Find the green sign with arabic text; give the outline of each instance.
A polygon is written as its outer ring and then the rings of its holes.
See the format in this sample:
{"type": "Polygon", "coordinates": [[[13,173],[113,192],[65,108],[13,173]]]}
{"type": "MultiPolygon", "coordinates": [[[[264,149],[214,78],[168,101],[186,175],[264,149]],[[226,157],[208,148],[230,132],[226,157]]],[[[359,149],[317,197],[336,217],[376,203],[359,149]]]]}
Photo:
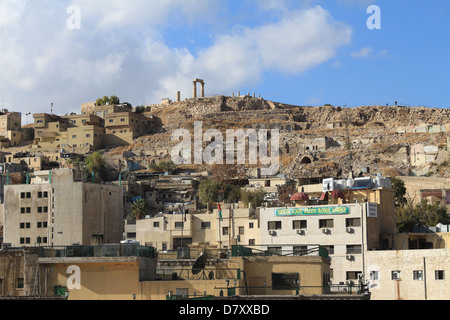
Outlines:
{"type": "Polygon", "coordinates": [[[337,206],[335,207],[314,207],[316,208],[305,207],[287,208],[275,209],[275,216],[299,216],[322,215],[334,215],[349,214],[351,209],[347,206],[337,206]]]}

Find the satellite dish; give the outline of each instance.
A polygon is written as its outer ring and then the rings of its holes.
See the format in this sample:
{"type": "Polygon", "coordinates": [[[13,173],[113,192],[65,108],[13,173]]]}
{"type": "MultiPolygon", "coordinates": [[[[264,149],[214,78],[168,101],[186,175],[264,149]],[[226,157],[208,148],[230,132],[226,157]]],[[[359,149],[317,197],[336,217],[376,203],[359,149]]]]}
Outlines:
{"type": "Polygon", "coordinates": [[[208,257],[206,253],[202,252],[195,262],[193,266],[192,271],[193,275],[196,275],[203,271],[205,267],[207,260],[208,257]]]}

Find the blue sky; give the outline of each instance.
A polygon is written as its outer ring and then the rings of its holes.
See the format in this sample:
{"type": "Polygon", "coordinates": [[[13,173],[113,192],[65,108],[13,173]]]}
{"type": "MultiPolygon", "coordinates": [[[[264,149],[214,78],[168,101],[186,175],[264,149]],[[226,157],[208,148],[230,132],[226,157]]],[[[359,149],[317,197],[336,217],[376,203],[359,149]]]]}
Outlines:
{"type": "Polygon", "coordinates": [[[230,0],[132,0],[128,1],[112,0],[0,0],[0,98],[3,107],[24,113],[50,112],[50,104],[54,102],[54,113],[80,112],[80,105],[106,95],[115,95],[134,105],[159,103],[163,98],[176,99],[176,91],[181,91],[183,99],[192,97],[192,79],[199,78],[206,80],[206,95],[254,92],[266,99],[297,105],[319,106],[326,104],[349,106],[394,104],[448,108],[450,104],[450,40],[449,0],[230,0]],[[381,13],[381,29],[371,30],[366,25],[371,16],[366,9],[371,5],[378,5],[381,13]]]}

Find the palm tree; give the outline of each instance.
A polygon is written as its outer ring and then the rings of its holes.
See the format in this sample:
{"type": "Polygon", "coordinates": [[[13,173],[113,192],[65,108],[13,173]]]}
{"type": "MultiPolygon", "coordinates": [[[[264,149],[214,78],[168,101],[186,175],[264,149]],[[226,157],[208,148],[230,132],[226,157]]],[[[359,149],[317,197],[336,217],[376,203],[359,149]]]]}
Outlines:
{"type": "Polygon", "coordinates": [[[131,207],[131,215],[134,219],[139,220],[143,218],[149,212],[149,208],[145,200],[143,199],[139,199],[134,202],[131,207]]]}

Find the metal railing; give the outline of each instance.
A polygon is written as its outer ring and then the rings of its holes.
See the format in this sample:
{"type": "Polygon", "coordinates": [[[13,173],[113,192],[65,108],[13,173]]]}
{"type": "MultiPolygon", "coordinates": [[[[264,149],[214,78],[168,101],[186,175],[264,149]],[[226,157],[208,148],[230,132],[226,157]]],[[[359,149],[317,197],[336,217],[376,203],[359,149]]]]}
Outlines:
{"type": "MultiPolygon", "coordinates": [[[[292,244],[290,245],[277,245],[276,247],[272,245],[258,245],[238,246],[234,246],[230,249],[206,249],[204,252],[208,257],[213,258],[226,259],[231,257],[242,256],[248,257],[253,256],[320,256],[325,258],[329,257],[327,249],[319,245],[310,245],[306,248],[293,248],[292,244]],[[289,247],[292,249],[285,249],[289,247]],[[280,246],[283,249],[279,249],[280,246]]],[[[158,252],[158,258],[170,260],[173,259],[197,259],[203,252],[200,248],[180,247],[175,251],[162,251],[158,252]]]]}
{"type": "Polygon", "coordinates": [[[218,280],[235,279],[239,280],[241,276],[240,269],[224,269],[206,268],[201,271],[202,272],[196,273],[193,272],[192,268],[187,267],[185,268],[158,268],[156,271],[156,280],[166,281],[189,280],[218,280]]]}
{"type": "Polygon", "coordinates": [[[146,247],[133,244],[103,244],[105,245],[91,246],[80,246],[82,245],[68,246],[40,247],[39,253],[39,257],[44,258],[55,258],[78,257],[135,257],[133,256],[153,258],[155,257],[155,249],[152,247],[146,247]]]}
{"type": "Polygon", "coordinates": [[[321,295],[357,295],[367,293],[367,286],[363,285],[347,284],[345,285],[313,286],[289,286],[285,287],[279,286],[255,286],[241,287],[237,286],[219,287],[215,287],[215,296],[222,297],[230,297],[238,295],[243,296],[297,296],[302,295],[306,296],[321,295]]]}

